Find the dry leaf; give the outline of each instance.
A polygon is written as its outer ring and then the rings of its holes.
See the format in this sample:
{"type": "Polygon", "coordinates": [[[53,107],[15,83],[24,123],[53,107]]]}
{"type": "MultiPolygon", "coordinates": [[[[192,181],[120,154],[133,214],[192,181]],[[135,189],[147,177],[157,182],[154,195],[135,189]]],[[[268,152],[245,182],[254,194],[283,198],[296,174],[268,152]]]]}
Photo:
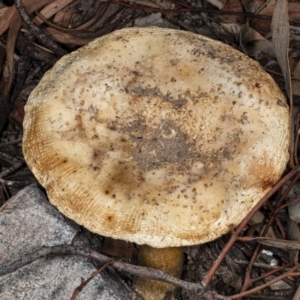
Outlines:
{"type": "MultiPolygon", "coordinates": [[[[295,2],[291,2],[289,3],[288,4],[288,8],[289,20],[293,22],[299,22],[300,20],[300,3],[295,2]]],[[[270,25],[270,21],[257,18],[255,18],[251,23],[251,25],[260,31],[269,32],[271,28],[270,25]]],[[[272,17],[275,7],[275,5],[270,5],[263,9],[259,12],[260,15],[272,17]]]]}
{"type": "Polygon", "coordinates": [[[1,8],[0,11],[0,19],[3,18],[7,17],[7,16],[9,13],[10,8],[8,7],[3,7],[5,8],[1,8]]]}
{"type": "Polygon", "coordinates": [[[249,240],[253,240],[256,241],[261,244],[265,245],[282,249],[287,250],[299,250],[300,248],[300,242],[298,241],[294,241],[278,239],[273,239],[261,237],[256,237],[258,238],[252,237],[254,238],[241,238],[241,240],[245,240],[245,241],[249,240]]]}
{"type": "Polygon", "coordinates": [[[1,11],[5,10],[3,14],[0,15],[0,35],[2,35],[8,28],[12,18],[15,12],[16,11],[15,6],[11,6],[13,7],[3,8],[0,11],[1,11]]]}
{"type": "Polygon", "coordinates": [[[70,24],[71,19],[74,11],[74,6],[68,6],[56,13],[53,19],[53,23],[63,27],[68,28],[70,24]]]}
{"type": "Polygon", "coordinates": [[[21,129],[22,126],[25,113],[24,111],[24,107],[26,103],[26,101],[20,98],[17,98],[10,113],[10,118],[12,118],[16,121],[13,123],[17,123],[21,129]]]}
{"type": "MultiPolygon", "coordinates": [[[[293,94],[299,96],[300,96],[300,80],[292,80],[292,86],[293,94]]],[[[293,77],[300,79],[300,61],[299,61],[293,71],[292,74],[293,77]]],[[[300,215],[299,216],[300,218],[300,215]]]]}
{"type": "MultiPolygon", "coordinates": [[[[290,240],[299,242],[299,225],[295,221],[290,218],[288,218],[287,223],[287,238],[290,240]]],[[[290,263],[295,264],[299,263],[298,262],[298,258],[299,250],[289,250],[290,263]]]]}
{"type": "MultiPolygon", "coordinates": [[[[227,2],[226,0],[226,5],[221,10],[233,12],[238,12],[242,13],[243,12],[243,8],[241,3],[240,0],[228,0],[227,2]]],[[[233,22],[239,21],[243,22],[244,21],[244,17],[241,15],[227,15],[226,17],[226,21],[233,22]]]]}
{"type": "MultiPolygon", "coordinates": [[[[300,19],[300,6],[299,2],[291,2],[289,3],[288,4],[288,8],[289,20],[295,22],[299,21],[300,19]]],[[[271,16],[274,14],[274,10],[276,5],[269,5],[260,12],[260,14],[267,16],[271,16]]]]}
{"type": "Polygon", "coordinates": [[[5,48],[4,46],[0,44],[0,71],[2,71],[2,67],[4,63],[5,59],[5,48]]]}
{"type": "MultiPolygon", "coordinates": [[[[288,284],[282,280],[279,280],[270,285],[270,289],[273,291],[279,291],[281,292],[285,290],[292,290],[292,287],[288,284]]],[[[271,275],[264,278],[265,283],[266,282],[268,282],[277,278],[276,277],[275,275],[271,275]]]]}
{"type": "MultiPolygon", "coordinates": [[[[1,17],[0,18],[0,36],[8,29],[11,23],[13,15],[17,11],[15,5],[10,7],[5,11],[5,14],[1,17]]],[[[30,14],[44,6],[48,3],[54,1],[52,0],[41,0],[37,1],[33,0],[23,0],[22,3],[29,15],[30,14]]]]}
{"type": "Polygon", "coordinates": [[[282,71],[285,81],[287,89],[288,95],[292,95],[291,90],[291,82],[290,69],[288,57],[289,41],[289,30],[288,11],[287,0],[278,0],[274,10],[271,27],[272,27],[272,39],[274,46],[277,59],[282,71]]]}
{"type": "MultiPolygon", "coordinates": [[[[11,6],[6,12],[5,17],[0,19],[0,35],[9,28],[7,39],[6,50],[6,62],[9,72],[9,79],[6,84],[5,89],[4,95],[8,95],[9,91],[10,91],[13,80],[14,59],[13,54],[14,56],[14,50],[17,36],[22,23],[21,18],[18,11],[17,11],[15,6],[11,6]],[[7,18],[8,15],[8,20],[7,18]]],[[[38,1],[30,0],[24,0],[23,3],[28,13],[29,14],[38,9],[42,7],[53,0],[42,0],[38,1]]]]}
{"type": "Polygon", "coordinates": [[[14,60],[14,53],[15,45],[18,34],[20,28],[22,23],[21,18],[18,12],[16,10],[12,18],[8,33],[6,47],[6,63],[8,68],[9,74],[9,78],[6,85],[4,94],[6,97],[9,93],[12,85],[13,80],[14,60]]]}
{"type": "MultiPolygon", "coordinates": [[[[248,223],[250,226],[254,226],[255,225],[263,222],[265,217],[263,213],[259,211],[257,211],[253,216],[248,223]]],[[[276,238],[275,234],[272,228],[273,227],[270,227],[267,232],[266,237],[269,238],[276,238]]],[[[265,229],[265,225],[260,228],[259,233],[260,233],[265,229]]]]}
{"type": "Polygon", "coordinates": [[[265,6],[266,1],[268,1],[267,6],[271,6],[269,5],[275,6],[276,2],[276,0],[270,0],[272,1],[264,0],[242,0],[243,6],[246,12],[249,12],[254,13],[258,11],[264,4],[265,6]]]}
{"type": "Polygon", "coordinates": [[[235,37],[235,40],[238,40],[240,35],[240,33],[242,26],[236,23],[236,22],[230,23],[220,23],[220,25],[224,31],[228,32],[231,35],[235,37]]]}
{"type": "MultiPolygon", "coordinates": [[[[300,224],[300,202],[295,202],[288,205],[288,210],[290,219],[297,223],[298,224],[300,224]]],[[[288,200],[288,204],[290,201],[290,200],[288,200]]],[[[295,200],[296,199],[291,199],[291,200],[295,200]]]]}
{"type": "Polygon", "coordinates": [[[86,38],[86,39],[74,37],[73,35],[66,33],[61,32],[53,28],[48,27],[48,28],[45,29],[45,31],[54,41],[65,44],[73,44],[78,45],[80,46],[85,45],[89,42],[93,40],[93,38],[86,38]]]}
{"type": "MultiPolygon", "coordinates": [[[[40,13],[46,19],[48,19],[64,8],[69,4],[73,2],[73,0],[57,0],[55,1],[50,3],[41,10],[40,13]]],[[[42,24],[43,22],[43,20],[39,17],[38,16],[34,18],[33,22],[34,22],[38,25],[42,24]]]]}
{"type": "Polygon", "coordinates": [[[211,3],[211,4],[221,10],[225,5],[227,1],[225,0],[207,0],[207,2],[211,3]]]}
{"type": "MultiPolygon", "coordinates": [[[[132,0],[130,1],[126,1],[124,2],[129,2],[133,4],[133,3],[135,4],[142,5],[148,7],[158,8],[167,9],[171,9],[175,6],[174,5],[171,0],[132,0]]],[[[99,1],[106,2],[106,0],[105,0],[101,0],[99,1]]]]}
{"type": "Polygon", "coordinates": [[[258,60],[263,58],[264,57],[275,57],[274,47],[272,42],[266,39],[258,32],[249,26],[249,25],[248,21],[244,26],[242,31],[240,43],[241,47],[246,54],[253,57],[258,60]]]}
{"type": "Polygon", "coordinates": [[[244,25],[243,30],[242,37],[243,43],[247,43],[251,42],[255,40],[266,40],[259,32],[250,27],[248,22],[244,25]]]}
{"type": "Polygon", "coordinates": [[[161,13],[153,13],[144,17],[138,18],[135,20],[134,25],[136,27],[143,27],[154,26],[171,28],[175,28],[179,29],[179,26],[177,26],[174,24],[168,21],[167,19],[163,18],[161,13]]]}
{"type": "Polygon", "coordinates": [[[294,295],[292,300],[300,300],[300,285],[297,289],[296,293],[294,295]]]}
{"type": "Polygon", "coordinates": [[[269,59],[276,56],[275,55],[275,54],[273,45],[271,41],[264,39],[266,40],[256,40],[251,43],[251,45],[247,45],[247,51],[249,55],[253,57],[257,60],[259,60],[263,58],[267,58],[269,59]]]}
{"type": "MultiPolygon", "coordinates": [[[[289,24],[288,5],[287,0],[277,0],[277,3],[275,7],[271,25],[272,31],[272,42],[273,42],[277,60],[282,72],[284,79],[289,100],[290,108],[290,119],[292,124],[294,124],[293,119],[293,104],[291,76],[289,61],[288,57],[289,43],[289,33],[290,35],[289,24]]],[[[289,163],[291,167],[295,167],[294,156],[294,126],[292,125],[290,127],[290,152],[291,154],[289,163]]]]}

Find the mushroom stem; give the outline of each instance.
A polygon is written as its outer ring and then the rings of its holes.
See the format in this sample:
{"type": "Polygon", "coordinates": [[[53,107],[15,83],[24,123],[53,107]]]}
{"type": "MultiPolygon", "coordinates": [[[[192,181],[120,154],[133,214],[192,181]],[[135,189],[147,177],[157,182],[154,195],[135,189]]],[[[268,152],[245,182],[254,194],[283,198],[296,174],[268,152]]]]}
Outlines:
{"type": "MultiPolygon", "coordinates": [[[[176,277],[180,277],[182,269],[183,259],[183,247],[156,248],[146,245],[142,245],[139,249],[139,264],[147,267],[152,268],[159,269],[172,276],[176,277]]],[[[155,300],[174,299],[176,288],[171,284],[166,283],[146,278],[138,277],[135,281],[134,286],[137,292],[146,300],[155,300]]]]}

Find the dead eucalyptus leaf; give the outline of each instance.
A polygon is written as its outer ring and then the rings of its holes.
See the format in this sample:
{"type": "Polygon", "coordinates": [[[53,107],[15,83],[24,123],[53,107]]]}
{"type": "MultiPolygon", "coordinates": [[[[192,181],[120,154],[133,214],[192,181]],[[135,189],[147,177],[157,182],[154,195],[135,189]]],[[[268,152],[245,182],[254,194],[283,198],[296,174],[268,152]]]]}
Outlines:
{"type": "MultiPolygon", "coordinates": [[[[300,7],[299,2],[291,2],[289,3],[288,4],[288,8],[289,20],[292,22],[299,22],[300,20],[300,7]]],[[[264,19],[256,18],[252,21],[251,25],[255,28],[256,28],[261,32],[268,32],[271,30],[270,21],[264,19]]],[[[275,4],[273,5],[269,5],[265,8],[260,11],[259,13],[260,15],[272,17],[275,8],[275,4]]]]}
{"type": "Polygon", "coordinates": [[[288,11],[287,0],[278,0],[274,10],[271,27],[272,29],[272,40],[274,45],[277,61],[281,68],[284,77],[288,95],[291,95],[291,83],[290,68],[288,59],[289,39],[289,30],[288,11]]]}
{"type": "Polygon", "coordinates": [[[289,43],[290,32],[289,27],[288,5],[287,0],[278,0],[275,7],[271,25],[272,31],[272,42],[273,42],[277,60],[282,72],[284,79],[289,100],[290,108],[290,118],[291,122],[290,131],[290,154],[291,152],[290,161],[290,166],[293,167],[295,166],[294,157],[294,138],[293,105],[292,88],[290,66],[288,57],[289,43]]]}
{"type": "MultiPolygon", "coordinates": [[[[300,224],[300,202],[295,202],[288,205],[288,211],[290,219],[297,223],[298,224],[300,224]]],[[[291,201],[291,200],[287,199],[288,203],[291,201]]],[[[295,199],[291,199],[293,200],[295,199]]]]}
{"type": "MultiPolygon", "coordinates": [[[[300,96],[300,80],[292,80],[292,86],[293,94],[299,96],[300,96]]],[[[292,72],[292,76],[299,79],[300,77],[300,60],[296,65],[293,71],[292,72]]]]}
{"type": "MultiPolygon", "coordinates": [[[[68,5],[74,1],[75,0],[57,0],[50,3],[41,10],[40,13],[46,19],[48,19],[64,8],[68,5]]],[[[33,21],[34,22],[38,25],[42,24],[44,21],[38,16],[34,18],[33,21]]]]}
{"type": "MultiPolygon", "coordinates": [[[[292,290],[292,288],[289,284],[282,280],[279,280],[270,285],[270,289],[273,291],[283,292],[285,290],[292,290]]],[[[275,279],[277,277],[274,275],[270,275],[263,280],[266,282],[268,282],[275,279]]]]}
{"type": "MultiPolygon", "coordinates": [[[[287,238],[290,240],[299,242],[299,224],[290,218],[288,218],[287,223],[287,238]]],[[[295,264],[299,263],[298,262],[298,258],[299,250],[289,250],[290,263],[295,264]]]]}
{"type": "MultiPolygon", "coordinates": [[[[8,29],[12,21],[12,19],[13,15],[17,12],[15,5],[10,7],[5,11],[5,14],[1,17],[0,18],[0,36],[8,29]]],[[[38,0],[40,1],[34,0],[23,0],[22,3],[24,7],[25,7],[28,14],[30,14],[35,11],[39,9],[49,3],[53,1],[54,0],[38,0]]]]}
{"type": "Polygon", "coordinates": [[[271,41],[264,39],[266,40],[255,40],[247,45],[247,50],[250,56],[254,57],[257,60],[259,60],[263,58],[267,58],[269,59],[275,57],[275,54],[273,45],[271,41]]]}
{"type": "Polygon", "coordinates": [[[292,300],[300,300],[300,285],[297,289],[296,293],[294,295],[292,300]]]}
{"type": "Polygon", "coordinates": [[[164,19],[161,13],[153,13],[144,17],[136,19],[134,25],[136,27],[143,27],[154,26],[172,28],[180,28],[174,24],[170,22],[165,18],[164,19]]]}
{"type": "MultiPolygon", "coordinates": [[[[294,241],[278,239],[273,239],[261,237],[257,237],[257,238],[254,237],[250,239],[253,240],[254,240],[261,244],[265,245],[282,249],[287,250],[299,250],[300,248],[300,242],[298,241],[294,241]]],[[[246,238],[245,240],[247,240],[246,238]]]]}
{"type": "Polygon", "coordinates": [[[227,1],[225,0],[207,0],[207,2],[211,3],[211,4],[221,10],[225,5],[227,1]]]}
{"type": "Polygon", "coordinates": [[[14,60],[14,50],[17,37],[20,28],[22,23],[21,18],[18,12],[16,10],[12,18],[8,33],[6,47],[6,64],[8,68],[9,73],[9,77],[5,87],[4,93],[5,97],[9,94],[12,84],[13,80],[14,60]]]}
{"type": "MultiPolygon", "coordinates": [[[[8,8],[5,13],[3,18],[0,18],[0,36],[9,28],[6,47],[6,63],[9,73],[9,77],[6,83],[4,92],[4,96],[9,94],[12,84],[13,80],[14,58],[14,50],[17,36],[20,29],[22,23],[21,18],[15,6],[13,6],[8,8]]],[[[26,9],[29,14],[43,6],[53,0],[42,0],[38,1],[30,0],[23,0],[23,4],[26,8],[26,9]]]]}
{"type": "MultiPolygon", "coordinates": [[[[257,211],[253,216],[248,223],[249,226],[255,226],[257,224],[264,222],[265,217],[263,213],[261,211],[257,211]]],[[[273,227],[270,227],[267,232],[266,235],[267,238],[276,238],[275,234],[272,228],[273,227]]],[[[259,232],[260,233],[265,229],[265,225],[260,227],[259,232]]]]}
{"type": "MultiPolygon", "coordinates": [[[[300,7],[299,2],[292,2],[288,3],[288,8],[289,20],[295,22],[300,20],[300,7]]],[[[274,10],[276,5],[269,5],[261,11],[260,14],[267,16],[271,16],[274,14],[274,10]]]]}
{"type": "MultiPolygon", "coordinates": [[[[246,12],[256,13],[259,9],[260,8],[265,4],[267,0],[242,0],[243,6],[246,12]]],[[[273,5],[274,6],[276,2],[276,0],[270,0],[272,1],[268,1],[267,6],[273,5]]]]}
{"type": "Polygon", "coordinates": [[[4,46],[0,44],[0,71],[1,73],[2,69],[5,59],[5,48],[4,46]]]}
{"type": "Polygon", "coordinates": [[[0,10],[1,13],[0,18],[0,35],[2,35],[8,28],[12,18],[16,10],[14,6],[11,7],[3,8],[0,10]]]}
{"type": "Polygon", "coordinates": [[[5,8],[1,8],[0,11],[0,19],[3,18],[7,17],[8,13],[8,11],[11,9],[8,7],[3,7],[5,8]]]}
{"type": "Polygon", "coordinates": [[[22,125],[25,113],[24,111],[24,107],[26,103],[26,101],[18,97],[15,102],[12,108],[10,113],[9,118],[14,120],[14,122],[13,123],[18,125],[18,127],[22,128],[22,125]]]}
{"type": "Polygon", "coordinates": [[[265,38],[257,31],[249,26],[249,22],[247,22],[243,27],[241,34],[240,43],[242,50],[248,55],[253,57],[258,60],[263,58],[264,57],[275,57],[274,47],[271,41],[270,41],[265,38]]]}
{"type": "MultiPolygon", "coordinates": [[[[166,9],[170,9],[175,5],[169,0],[131,0],[130,3],[132,3],[149,7],[158,8],[166,9]]],[[[106,0],[105,0],[101,0],[99,1],[106,2],[106,0]]],[[[125,1],[128,2],[130,1],[125,1]]]]}
{"type": "Polygon", "coordinates": [[[243,28],[242,37],[244,43],[248,43],[253,41],[256,40],[265,40],[265,38],[257,31],[250,27],[249,22],[246,22],[243,28]]]}
{"type": "MultiPolygon", "coordinates": [[[[222,10],[236,13],[242,13],[243,11],[243,7],[240,0],[227,0],[225,4],[224,6],[223,4],[222,10]]],[[[238,22],[236,21],[244,22],[244,17],[242,15],[235,14],[237,15],[232,14],[234,15],[226,15],[226,22],[238,22]]]]}
{"type": "Polygon", "coordinates": [[[53,19],[53,23],[63,27],[68,28],[70,24],[71,19],[74,11],[74,6],[68,6],[64,8],[63,9],[56,13],[53,19]]]}
{"type": "Polygon", "coordinates": [[[52,39],[57,42],[67,44],[73,44],[81,46],[86,44],[93,40],[93,38],[87,38],[85,39],[76,37],[68,33],[64,33],[53,28],[48,27],[48,28],[45,29],[45,31],[51,38],[52,39]]]}

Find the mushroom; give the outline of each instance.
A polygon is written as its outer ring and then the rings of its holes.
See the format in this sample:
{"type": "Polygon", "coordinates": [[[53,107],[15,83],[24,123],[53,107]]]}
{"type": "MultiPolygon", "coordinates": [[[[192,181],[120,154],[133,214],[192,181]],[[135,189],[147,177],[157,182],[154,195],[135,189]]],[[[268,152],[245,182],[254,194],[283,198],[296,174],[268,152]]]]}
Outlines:
{"type": "MultiPolygon", "coordinates": [[[[76,51],[63,57],[42,79],[30,96],[25,109],[23,149],[26,161],[38,180],[45,188],[51,202],[65,215],[94,233],[139,244],[141,256],[148,266],[152,266],[152,257],[156,268],[161,268],[175,276],[180,276],[183,246],[199,244],[214,240],[234,228],[278,180],[285,168],[288,159],[289,129],[289,109],[284,96],[274,81],[257,63],[231,47],[203,36],[183,31],[150,27],[122,29],[97,39],[76,51]]],[[[164,283],[158,288],[148,284],[156,281],[137,279],[135,287],[145,299],[163,299],[170,286],[164,283]]]]}

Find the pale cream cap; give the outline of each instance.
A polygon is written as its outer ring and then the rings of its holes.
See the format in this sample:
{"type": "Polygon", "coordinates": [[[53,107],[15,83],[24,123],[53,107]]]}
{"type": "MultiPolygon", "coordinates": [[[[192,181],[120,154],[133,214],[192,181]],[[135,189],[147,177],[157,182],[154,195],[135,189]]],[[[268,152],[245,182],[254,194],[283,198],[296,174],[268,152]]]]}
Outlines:
{"type": "Polygon", "coordinates": [[[239,223],[267,191],[277,182],[284,170],[288,159],[289,131],[289,110],[284,96],[273,80],[257,63],[229,46],[194,33],[153,27],[124,29],[100,38],[64,57],[45,75],[31,95],[26,106],[23,148],[26,161],[40,183],[46,188],[50,201],[65,215],[95,233],[137,243],[160,247],[191,245],[210,241],[227,232],[239,223]]]}

